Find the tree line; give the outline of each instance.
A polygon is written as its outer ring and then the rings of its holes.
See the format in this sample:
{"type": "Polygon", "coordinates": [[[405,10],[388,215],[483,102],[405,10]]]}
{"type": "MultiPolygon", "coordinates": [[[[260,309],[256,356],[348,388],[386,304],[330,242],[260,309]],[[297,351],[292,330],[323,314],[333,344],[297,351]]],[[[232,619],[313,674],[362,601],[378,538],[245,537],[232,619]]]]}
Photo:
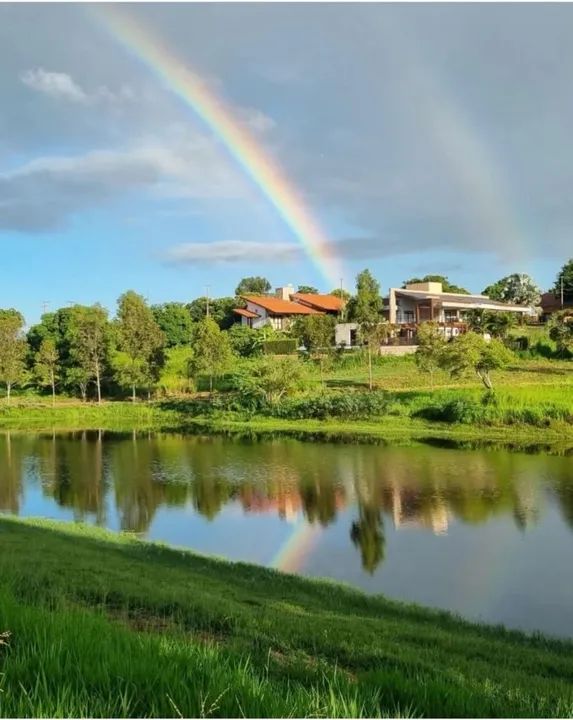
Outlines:
{"type": "MultiPolygon", "coordinates": [[[[272,284],[264,277],[245,277],[237,286],[234,297],[212,298],[200,297],[187,304],[171,302],[150,306],[141,295],[129,290],[118,299],[115,317],[110,319],[108,310],[100,305],[74,305],[43,314],[40,322],[25,332],[25,319],[16,309],[0,309],[0,380],[9,399],[15,387],[30,386],[50,392],[53,398],[60,393],[101,401],[104,394],[129,394],[134,401],[139,395],[152,396],[171,348],[183,347],[191,350],[183,372],[190,378],[207,374],[211,391],[214,378],[229,368],[234,358],[260,355],[268,343],[290,337],[296,346],[302,345],[319,366],[321,377],[331,360],[337,319],[357,323],[358,341],[363,346],[371,389],[373,350],[392,335],[394,328],[383,317],[383,300],[379,283],[367,269],[357,275],[355,294],[339,289],[331,291],[346,301],[340,318],[327,315],[300,316],[285,333],[268,326],[256,331],[238,324],[233,310],[245,294],[269,294],[272,284]]],[[[529,276],[515,274],[503,278],[488,289],[490,296],[509,302],[529,304],[539,297],[539,291],[529,276]]],[[[468,314],[467,321],[476,334],[486,333],[503,340],[516,319],[511,314],[475,312],[468,314]]],[[[558,315],[549,331],[563,353],[573,351],[573,323],[566,312],[558,315]]],[[[281,366],[262,363],[260,368],[244,381],[249,385],[258,374],[260,383],[269,382],[271,395],[276,394],[272,387],[281,366]]],[[[573,295],[573,258],[560,271],[555,286],[573,295]]],[[[468,292],[440,275],[428,275],[422,278],[412,278],[404,283],[432,281],[441,282],[445,292],[468,292]]],[[[298,292],[316,292],[316,287],[298,286],[298,292]]],[[[436,332],[422,330],[422,345],[426,332],[436,332]]]]}

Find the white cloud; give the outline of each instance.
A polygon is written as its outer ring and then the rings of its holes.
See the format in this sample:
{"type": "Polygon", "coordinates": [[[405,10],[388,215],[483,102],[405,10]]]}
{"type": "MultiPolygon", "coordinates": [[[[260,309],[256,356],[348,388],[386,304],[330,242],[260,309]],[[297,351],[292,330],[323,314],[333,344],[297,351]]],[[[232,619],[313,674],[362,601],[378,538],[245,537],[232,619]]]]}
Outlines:
{"type": "Polygon", "coordinates": [[[86,91],[67,73],[48,71],[42,68],[32,70],[28,70],[21,74],[20,78],[23,84],[32,89],[56,99],[62,99],[74,103],[85,105],[91,105],[103,102],[113,103],[133,100],[135,96],[134,90],[127,85],[122,86],[116,93],[104,85],[91,92],[86,91]]]}
{"type": "Polygon", "coordinates": [[[302,254],[301,247],[288,243],[269,243],[249,241],[219,241],[211,243],[185,243],[174,246],[167,251],[165,258],[170,264],[233,263],[247,262],[253,264],[277,261],[288,262],[298,259],[302,254]]]}
{"type": "Polygon", "coordinates": [[[102,150],[66,157],[56,156],[40,158],[11,171],[0,175],[0,229],[41,232],[61,226],[71,215],[88,208],[97,207],[136,190],[147,190],[159,196],[198,198],[238,198],[245,194],[244,180],[230,167],[228,161],[215,150],[212,144],[200,138],[189,140],[175,144],[148,143],[135,146],[124,151],[102,150]]]}

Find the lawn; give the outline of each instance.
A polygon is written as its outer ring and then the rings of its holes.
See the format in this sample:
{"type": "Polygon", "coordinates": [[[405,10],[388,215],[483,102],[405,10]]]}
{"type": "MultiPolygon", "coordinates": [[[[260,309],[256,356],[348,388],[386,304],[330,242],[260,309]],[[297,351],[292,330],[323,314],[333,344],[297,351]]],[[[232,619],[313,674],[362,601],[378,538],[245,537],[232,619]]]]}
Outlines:
{"type": "Polygon", "coordinates": [[[0,520],[0,632],[8,633],[0,650],[0,716],[93,716],[98,717],[177,716],[341,716],[570,717],[573,712],[573,644],[467,623],[450,615],[374,597],[332,583],[307,580],[248,565],[220,561],[83,526],[7,519],[0,520]]]}

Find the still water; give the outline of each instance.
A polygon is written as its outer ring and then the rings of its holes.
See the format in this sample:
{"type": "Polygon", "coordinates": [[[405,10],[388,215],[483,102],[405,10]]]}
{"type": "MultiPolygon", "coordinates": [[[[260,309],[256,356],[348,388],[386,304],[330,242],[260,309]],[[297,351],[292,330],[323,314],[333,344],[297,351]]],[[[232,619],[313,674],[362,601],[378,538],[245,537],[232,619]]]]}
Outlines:
{"type": "Polygon", "coordinates": [[[293,439],[252,440],[160,434],[137,436],[92,432],[61,435],[0,434],[0,512],[88,522],[236,560],[243,560],[311,576],[328,577],[396,598],[452,610],[471,618],[573,637],[573,458],[492,450],[460,450],[421,445],[412,447],[301,442],[293,439]]]}

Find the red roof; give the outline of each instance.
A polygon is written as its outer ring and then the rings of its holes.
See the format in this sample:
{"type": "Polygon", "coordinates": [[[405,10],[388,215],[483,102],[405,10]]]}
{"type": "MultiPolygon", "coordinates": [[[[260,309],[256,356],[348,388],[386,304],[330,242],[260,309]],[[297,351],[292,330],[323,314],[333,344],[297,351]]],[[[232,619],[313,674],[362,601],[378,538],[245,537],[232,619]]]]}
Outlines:
{"type": "Polygon", "coordinates": [[[323,314],[319,311],[299,303],[283,300],[272,296],[256,295],[246,295],[242,297],[248,301],[263,308],[269,313],[273,315],[315,314],[323,314]]]}
{"type": "Polygon", "coordinates": [[[233,312],[244,317],[253,319],[259,317],[257,314],[247,309],[241,308],[234,308],[233,312]]]}
{"type": "Polygon", "coordinates": [[[345,303],[342,299],[334,295],[326,294],[297,293],[292,294],[292,298],[299,302],[312,307],[318,310],[325,311],[338,312],[343,309],[345,303]]]}

